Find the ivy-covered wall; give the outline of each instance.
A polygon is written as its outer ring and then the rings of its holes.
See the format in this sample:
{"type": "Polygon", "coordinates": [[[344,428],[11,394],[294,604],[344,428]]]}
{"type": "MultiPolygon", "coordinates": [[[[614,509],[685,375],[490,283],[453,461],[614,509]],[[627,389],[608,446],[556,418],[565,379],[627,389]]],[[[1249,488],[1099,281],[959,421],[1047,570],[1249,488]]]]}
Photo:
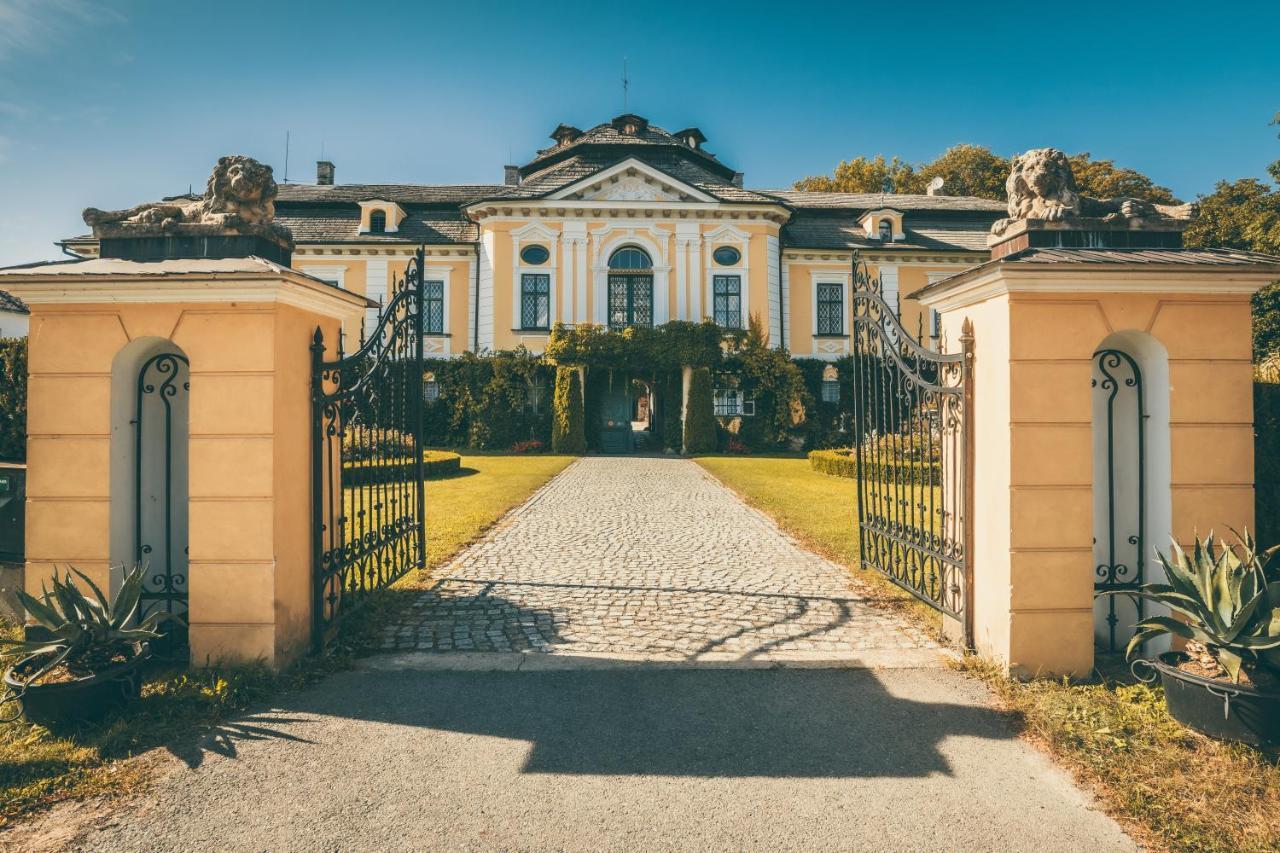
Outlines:
{"type": "Polygon", "coordinates": [[[424,408],[424,443],[430,446],[482,449],[508,449],[520,442],[537,441],[549,446],[551,435],[552,389],[555,368],[524,350],[479,356],[469,353],[447,360],[428,359],[426,370],[429,378],[433,377],[439,392],[437,399],[426,402],[424,408]]]}

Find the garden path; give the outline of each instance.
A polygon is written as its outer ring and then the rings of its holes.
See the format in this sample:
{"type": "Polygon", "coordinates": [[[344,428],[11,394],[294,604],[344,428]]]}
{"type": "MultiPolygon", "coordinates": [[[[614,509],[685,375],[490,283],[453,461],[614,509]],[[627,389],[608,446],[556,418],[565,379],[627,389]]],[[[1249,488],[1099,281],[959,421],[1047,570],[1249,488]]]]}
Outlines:
{"type": "Polygon", "coordinates": [[[751,508],[692,461],[670,456],[582,457],[437,574],[439,582],[420,596],[404,621],[384,627],[383,644],[388,650],[549,653],[563,657],[597,657],[758,664],[790,661],[825,662],[835,665],[940,663],[936,645],[897,614],[869,603],[870,590],[844,568],[801,547],[769,518],[751,508]]]}

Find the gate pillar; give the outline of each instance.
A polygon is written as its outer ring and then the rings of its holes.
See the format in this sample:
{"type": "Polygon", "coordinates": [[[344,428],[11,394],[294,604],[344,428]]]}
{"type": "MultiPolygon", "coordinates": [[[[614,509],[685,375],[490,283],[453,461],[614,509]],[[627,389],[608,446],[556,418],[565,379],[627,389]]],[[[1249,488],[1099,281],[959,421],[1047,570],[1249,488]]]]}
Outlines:
{"type": "MultiPolygon", "coordinates": [[[[189,364],[185,448],[173,448],[173,458],[186,466],[185,496],[188,526],[185,542],[166,543],[167,550],[187,556],[173,575],[173,589],[186,597],[192,663],[264,661],[276,667],[308,648],[311,615],[310,344],[317,325],[336,343],[342,323],[358,324],[367,300],[258,257],[144,262],[105,258],[0,271],[0,285],[30,305],[26,589],[36,595],[53,570],[75,565],[103,586],[119,582],[119,566],[137,561],[135,415],[139,370],[156,352],[180,352],[189,364]]],[[[146,552],[145,561],[158,560],[158,549],[146,552]]]]}
{"type": "MultiPolygon", "coordinates": [[[[971,321],[977,341],[973,422],[975,458],[972,553],[974,638],[977,649],[1019,675],[1089,675],[1095,652],[1094,586],[1108,574],[1094,542],[1104,538],[1109,485],[1095,461],[1107,446],[1098,437],[1099,409],[1095,403],[1095,354],[1123,347],[1139,361],[1146,351],[1166,360],[1165,369],[1143,367],[1146,416],[1144,511],[1131,514],[1145,528],[1128,533],[1121,543],[1133,548],[1145,541],[1147,580],[1153,580],[1154,548],[1167,552],[1170,535],[1186,545],[1197,532],[1253,527],[1254,487],[1250,296],[1280,275],[1280,259],[1227,250],[1036,248],[1032,244],[931,286],[914,296],[939,313],[946,340],[959,341],[963,323],[971,321]]],[[[1115,478],[1137,470],[1130,458],[1114,463],[1115,478]]],[[[1138,495],[1138,488],[1119,488],[1115,495],[1138,495]]],[[[1127,565],[1139,555],[1132,550],[1120,560],[1127,565]]],[[[1133,620],[1120,621],[1126,640],[1133,620]]]]}

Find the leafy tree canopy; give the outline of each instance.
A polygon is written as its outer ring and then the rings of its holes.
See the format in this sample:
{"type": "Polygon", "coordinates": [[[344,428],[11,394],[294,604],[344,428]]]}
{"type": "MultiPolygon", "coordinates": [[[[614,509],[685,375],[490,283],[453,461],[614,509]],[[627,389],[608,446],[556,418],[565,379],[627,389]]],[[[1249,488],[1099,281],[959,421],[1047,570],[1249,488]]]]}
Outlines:
{"type": "MultiPolygon", "coordinates": [[[[897,157],[887,160],[882,154],[870,159],[863,156],[840,162],[832,175],[811,176],[796,182],[795,188],[802,191],[823,192],[874,193],[883,191],[912,194],[924,194],[933,178],[941,177],[944,181],[942,193],[954,196],[972,196],[1001,201],[1006,199],[1005,185],[1010,169],[1010,159],[997,155],[985,146],[962,143],[949,148],[933,161],[914,165],[897,157]]],[[[1131,197],[1158,203],[1177,203],[1172,192],[1136,170],[1116,166],[1112,159],[1094,160],[1087,151],[1069,157],[1079,190],[1084,195],[1100,198],[1131,197]]]]}

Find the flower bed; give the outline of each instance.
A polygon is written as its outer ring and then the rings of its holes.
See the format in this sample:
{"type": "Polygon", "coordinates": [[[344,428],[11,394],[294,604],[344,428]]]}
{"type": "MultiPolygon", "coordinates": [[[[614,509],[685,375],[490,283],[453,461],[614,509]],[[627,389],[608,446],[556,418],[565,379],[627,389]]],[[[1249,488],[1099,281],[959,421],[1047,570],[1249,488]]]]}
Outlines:
{"type": "MultiPolygon", "coordinates": [[[[343,486],[354,486],[397,481],[416,476],[416,466],[410,457],[391,459],[375,459],[349,462],[343,465],[343,486]]],[[[451,452],[435,450],[423,450],[423,471],[426,479],[433,479],[456,474],[460,469],[460,455],[451,452]]]]}
{"type": "MultiPolygon", "coordinates": [[[[869,462],[865,473],[870,476],[889,481],[900,481],[905,483],[938,485],[941,481],[941,466],[936,463],[926,463],[921,461],[906,460],[878,465],[869,462]]],[[[808,455],[811,467],[820,473],[853,479],[857,479],[857,461],[850,449],[812,450],[808,455]]]]}

